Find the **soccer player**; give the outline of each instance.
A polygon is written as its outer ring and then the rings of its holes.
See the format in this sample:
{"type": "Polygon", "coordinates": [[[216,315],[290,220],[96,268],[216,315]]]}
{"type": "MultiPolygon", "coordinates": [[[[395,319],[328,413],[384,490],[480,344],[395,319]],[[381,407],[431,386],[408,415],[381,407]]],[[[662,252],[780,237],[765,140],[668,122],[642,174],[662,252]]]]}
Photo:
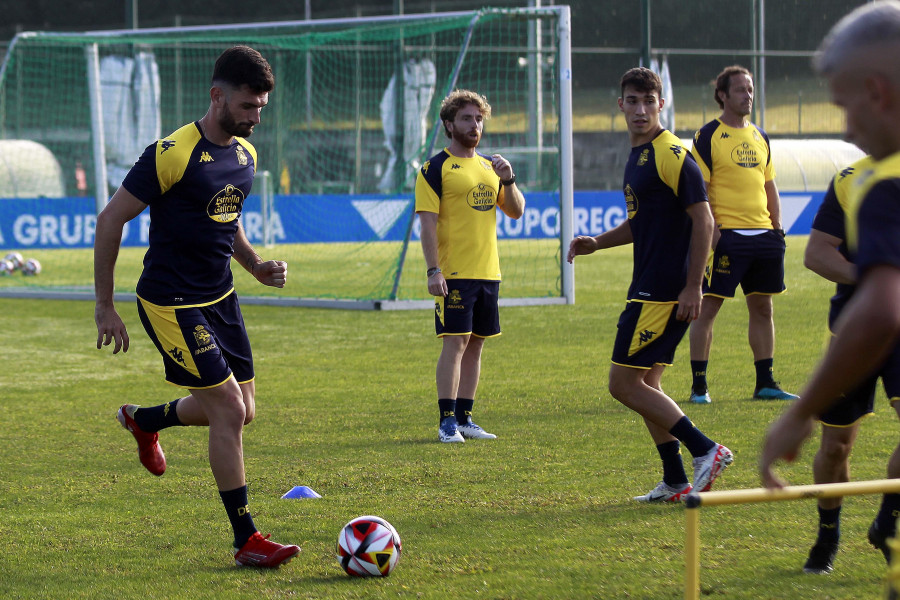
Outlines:
{"type": "Polygon", "coordinates": [[[472,411],[480,376],[482,348],[486,338],[500,335],[498,302],[501,277],[496,232],[496,209],[500,208],[509,218],[518,219],[524,213],[525,199],[516,185],[516,178],[511,163],[499,154],[487,156],[476,151],[483,133],[484,122],[491,116],[491,107],[484,96],[470,90],[455,90],[442,101],[439,115],[450,144],[423,164],[417,177],[415,195],[415,208],[421,223],[421,241],[427,268],[427,288],[435,298],[435,329],[443,344],[436,368],[436,382],[439,410],[439,441],[447,443],[464,442],[465,438],[493,440],[497,436],[487,432],[472,420],[472,411]]]}
{"type": "MultiPolygon", "coordinates": [[[[842,170],[835,176],[814,220],[805,255],[805,265],[818,274],[836,283],[836,294],[832,297],[828,320],[829,330],[834,331],[838,316],[853,294],[856,280],[856,270],[846,243],[845,220],[851,189],[860,176],[870,172],[874,163],[870,157],[865,157],[842,170]]],[[[892,401],[895,410],[900,411],[900,404],[895,403],[900,397],[900,350],[895,348],[889,361],[875,374],[858,387],[844,395],[839,402],[819,415],[822,431],[820,445],[813,462],[814,483],[836,483],[850,481],[849,456],[859,431],[861,420],[873,412],[876,383],[880,375],[888,398],[892,401]]],[[[818,498],[819,526],[817,539],[810,552],[803,571],[814,574],[827,574],[833,570],[833,562],[839,546],[842,498],[818,498]]]]}
{"type": "Polygon", "coordinates": [[[767,134],[748,120],[752,107],[754,90],[752,77],[748,69],[731,65],[717,76],[714,96],[722,111],[721,115],[696,132],[692,150],[706,182],[710,204],[717,228],[713,241],[714,252],[707,270],[700,316],[691,326],[689,337],[693,380],[690,401],[701,404],[711,403],[707,381],[707,370],[713,334],[713,324],[725,298],[733,298],[738,284],[742,287],[748,310],[748,336],[754,360],[756,381],[753,397],[757,399],[796,399],[795,395],[783,391],[774,380],[773,369],[775,338],[772,296],[784,292],[784,261],[785,243],[781,220],[780,202],[767,134]]]}
{"type": "MultiPolygon", "coordinates": [[[[827,79],[833,102],[844,110],[847,139],[866,149],[875,161],[873,167],[857,177],[847,209],[846,239],[856,266],[856,290],[835,325],[835,334],[823,358],[795,403],[771,426],[765,439],[759,463],[762,483],[769,488],[783,487],[786,483],[774,472],[774,464],[778,459],[795,460],[804,441],[813,431],[815,417],[836,403],[841,395],[851,391],[884,364],[900,338],[900,167],[900,63],[884,59],[900,52],[900,1],[885,0],[863,5],[846,16],[833,27],[819,48],[814,63],[817,71],[827,79]]],[[[890,553],[886,540],[894,535],[897,515],[900,510],[900,494],[884,494],[878,514],[868,532],[868,540],[889,559],[890,553]]],[[[888,463],[887,477],[900,478],[900,450],[895,450],[888,463]]]]}
{"type": "Polygon", "coordinates": [[[257,531],[249,509],[242,448],[242,430],[255,416],[255,387],[252,355],[230,269],[232,257],[264,286],[285,287],[287,263],[260,259],[249,242],[239,220],[244,199],[249,195],[257,165],[257,150],[245,139],[260,121],[260,114],[275,83],[269,64],[255,49],[238,45],[223,52],[217,59],[212,76],[209,108],[206,115],[147,147],[97,219],[95,246],[95,319],[98,330],[97,349],[114,343],[113,354],[129,349],[129,335],[114,305],[114,270],[124,225],[150,206],[150,236],[143,271],[137,284],[137,309],[144,327],[163,359],[167,382],[188,389],[188,396],[146,409],[127,403],[118,410],[117,419],[136,439],[141,463],[154,475],[163,475],[167,462],[158,441],[158,431],[171,426],[208,426],[210,466],[234,534],[234,560],[238,566],[278,567],[298,554],[300,547],[272,542],[257,531]]]}
{"type": "Polygon", "coordinates": [[[672,363],[677,345],[700,310],[703,272],[713,233],[713,221],[699,168],[679,139],[660,125],[660,113],[664,104],[661,80],[655,72],[643,67],[628,70],[621,79],[622,97],[618,99],[618,107],[624,113],[632,147],[624,172],[624,189],[628,219],[616,227],[595,237],[579,236],[571,241],[566,260],[600,250],[633,243],[633,274],[625,308],[620,317],[614,345],[608,385],[612,397],[642,416],[663,462],[663,479],[653,490],[634,499],[645,502],[681,501],[691,490],[706,491],[733,460],[732,451],[706,437],[661,389],[663,369],[672,363]],[[682,442],[693,457],[693,485],[687,480],[680,449],[682,442]]]}

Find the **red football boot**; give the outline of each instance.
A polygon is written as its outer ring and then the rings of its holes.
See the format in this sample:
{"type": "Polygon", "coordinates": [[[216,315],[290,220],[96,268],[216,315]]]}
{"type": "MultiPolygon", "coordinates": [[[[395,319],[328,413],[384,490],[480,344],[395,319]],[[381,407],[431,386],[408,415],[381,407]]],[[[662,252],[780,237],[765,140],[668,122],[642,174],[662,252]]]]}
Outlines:
{"type": "Polygon", "coordinates": [[[269,535],[263,536],[257,531],[251,537],[242,548],[234,550],[234,558],[237,566],[248,566],[266,568],[277,568],[281,565],[287,563],[302,550],[296,545],[284,545],[268,540],[269,535]]]}
{"type": "Polygon", "coordinates": [[[158,433],[149,433],[141,430],[135,422],[132,416],[138,407],[130,404],[125,404],[117,412],[116,418],[124,428],[131,432],[137,442],[140,462],[153,475],[160,476],[166,471],[166,462],[164,454],[158,442],[158,433]]]}

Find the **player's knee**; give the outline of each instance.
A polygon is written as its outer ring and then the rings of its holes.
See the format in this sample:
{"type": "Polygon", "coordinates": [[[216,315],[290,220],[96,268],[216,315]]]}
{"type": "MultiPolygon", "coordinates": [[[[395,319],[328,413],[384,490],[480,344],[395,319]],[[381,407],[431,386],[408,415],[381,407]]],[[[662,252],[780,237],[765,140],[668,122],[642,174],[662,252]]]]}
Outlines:
{"type": "Polygon", "coordinates": [[[844,462],[849,459],[850,454],[852,450],[853,444],[849,440],[837,439],[823,439],[820,449],[820,453],[823,459],[830,464],[839,464],[844,462]]]}

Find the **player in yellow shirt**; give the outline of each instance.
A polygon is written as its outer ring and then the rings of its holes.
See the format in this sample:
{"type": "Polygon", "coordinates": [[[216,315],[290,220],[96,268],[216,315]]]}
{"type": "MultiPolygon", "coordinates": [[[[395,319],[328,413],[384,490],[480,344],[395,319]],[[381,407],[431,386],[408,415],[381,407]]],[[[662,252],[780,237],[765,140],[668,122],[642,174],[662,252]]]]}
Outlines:
{"type": "Polygon", "coordinates": [[[436,371],[436,381],[440,414],[439,437],[440,442],[463,442],[465,438],[492,439],[497,436],[487,432],[471,420],[471,415],[480,375],[482,347],[486,338],[500,335],[498,303],[501,277],[496,234],[496,210],[498,206],[509,218],[518,219],[524,213],[525,199],[516,185],[516,178],[509,161],[499,155],[487,156],[477,152],[486,119],[490,117],[491,108],[484,96],[468,90],[455,90],[442,101],[440,117],[450,144],[423,164],[417,178],[415,196],[421,227],[420,236],[427,268],[428,290],[435,298],[435,328],[443,344],[436,371]]]}
{"type": "Polygon", "coordinates": [[[707,124],[696,133],[692,151],[703,174],[717,228],[713,241],[714,252],[708,265],[700,316],[691,326],[689,339],[693,380],[690,402],[703,404],[711,402],[706,375],[713,333],[713,324],[725,298],[733,298],[738,284],[742,287],[749,313],[748,334],[756,371],[756,384],[753,397],[759,399],[796,399],[795,395],[783,391],[773,378],[773,363],[775,339],[772,296],[784,292],[784,232],[782,228],[780,202],[767,134],[747,119],[751,112],[754,92],[752,74],[741,66],[731,66],[722,71],[716,79],[715,98],[722,109],[721,116],[707,124]]]}

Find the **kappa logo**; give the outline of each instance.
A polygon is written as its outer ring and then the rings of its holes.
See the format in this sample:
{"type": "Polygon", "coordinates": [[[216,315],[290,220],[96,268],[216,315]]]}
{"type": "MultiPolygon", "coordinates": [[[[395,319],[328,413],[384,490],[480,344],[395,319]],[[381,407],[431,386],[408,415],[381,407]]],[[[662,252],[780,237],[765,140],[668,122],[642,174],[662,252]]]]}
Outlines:
{"type": "Polygon", "coordinates": [[[214,160],[209,153],[204,151],[205,152],[202,152],[200,157],[199,162],[203,163],[208,162],[214,162],[214,160]]]}
{"type": "Polygon", "coordinates": [[[462,167],[458,164],[454,163],[451,165],[451,169],[459,169],[462,167]]]}
{"type": "Polygon", "coordinates": [[[730,135],[726,132],[722,132],[720,138],[721,139],[726,139],[730,137],[730,135]]]}
{"type": "Polygon", "coordinates": [[[839,172],[839,180],[841,181],[847,177],[852,175],[855,171],[855,167],[847,167],[845,168],[839,172]]]}
{"type": "Polygon", "coordinates": [[[639,342],[641,345],[650,342],[658,332],[646,329],[639,333],[639,342]]]}
{"type": "Polygon", "coordinates": [[[182,351],[176,347],[171,348],[168,352],[177,363],[185,364],[182,351]]]}
{"type": "Polygon", "coordinates": [[[160,144],[161,147],[160,154],[175,146],[176,142],[172,140],[162,140],[160,144]]]}
{"type": "Polygon", "coordinates": [[[672,144],[669,149],[673,152],[673,153],[676,157],[680,158],[683,148],[682,146],[676,144],[672,144]]]}
{"type": "Polygon", "coordinates": [[[430,166],[430,161],[426,161],[423,165],[421,169],[421,171],[423,175],[427,174],[427,172],[430,166]]]}

